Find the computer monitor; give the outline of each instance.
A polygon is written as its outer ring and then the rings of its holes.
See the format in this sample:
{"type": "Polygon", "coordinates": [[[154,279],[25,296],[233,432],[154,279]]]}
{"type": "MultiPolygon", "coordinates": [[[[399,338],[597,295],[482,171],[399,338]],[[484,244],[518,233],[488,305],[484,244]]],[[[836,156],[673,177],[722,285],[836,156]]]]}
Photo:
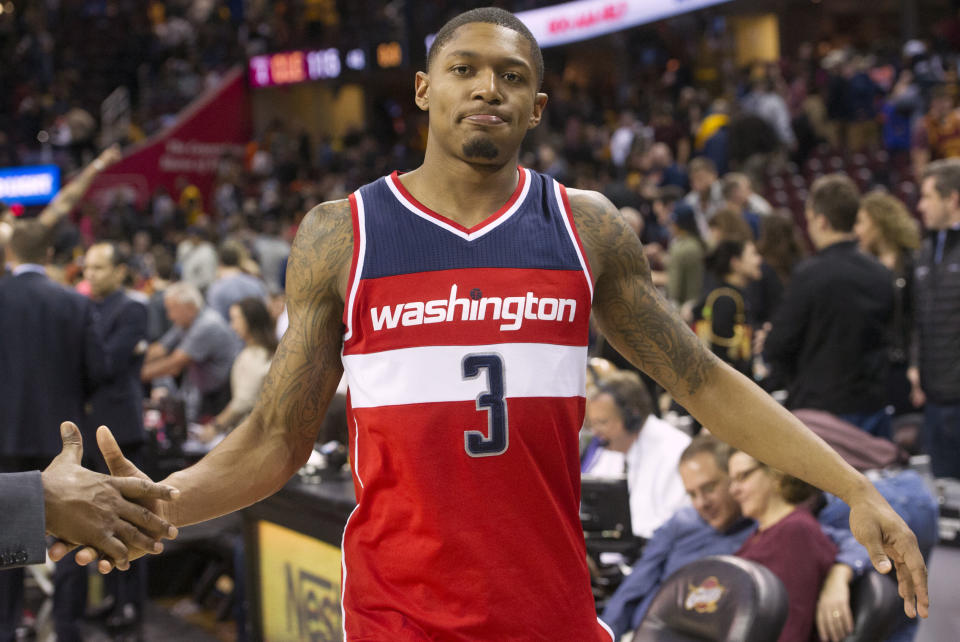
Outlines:
{"type": "Polygon", "coordinates": [[[622,476],[612,478],[583,475],[581,479],[581,495],[580,516],[583,529],[588,536],[608,538],[632,538],[632,531],[627,478],[622,476]]]}

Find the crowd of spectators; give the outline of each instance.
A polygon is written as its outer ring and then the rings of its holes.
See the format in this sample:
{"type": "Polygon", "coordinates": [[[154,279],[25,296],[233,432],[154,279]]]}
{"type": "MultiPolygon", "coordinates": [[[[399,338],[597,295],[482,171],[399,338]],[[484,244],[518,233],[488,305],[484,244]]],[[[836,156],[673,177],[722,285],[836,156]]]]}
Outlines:
{"type": "MultiPolygon", "coordinates": [[[[796,408],[815,408],[840,416],[880,438],[895,439],[891,418],[933,409],[937,426],[957,425],[959,330],[925,276],[956,255],[959,202],[944,216],[931,199],[960,201],[960,174],[950,167],[930,175],[929,162],[960,155],[959,50],[940,40],[869,52],[810,44],[780,61],[725,71],[722,85],[708,90],[692,82],[695,57],[663,43],[614,89],[580,74],[547,73],[544,87],[551,98],[544,122],[526,141],[521,162],[573,187],[600,191],[618,206],[643,242],[655,282],[713,352],[796,408]],[[860,270],[873,294],[857,310],[861,324],[850,325],[851,284],[839,277],[860,270]],[[847,351],[816,359],[815,338],[825,332],[847,351]],[[944,230],[918,257],[921,233],[944,230]],[[929,309],[915,309],[915,267],[923,268],[918,301],[929,309]],[[923,377],[923,354],[939,363],[923,377]],[[828,313],[812,305],[827,299],[837,305],[828,313]],[[822,375],[843,371],[836,381],[822,375]]],[[[118,85],[130,89],[134,117],[121,142],[134,142],[166,125],[205,87],[246,56],[374,31],[391,38],[405,29],[402,11],[381,2],[354,6],[321,0],[298,3],[167,1],[62,1],[0,13],[0,77],[0,167],[52,160],[77,173],[60,197],[38,214],[50,235],[49,276],[83,293],[93,294],[83,255],[92,244],[113,241],[112,265],[123,256],[125,292],[148,309],[140,377],[154,400],[170,395],[182,401],[201,441],[214,441],[249,412],[284,327],[283,289],[286,257],[301,217],[321,201],[339,198],[383,174],[416,166],[424,145],[424,116],[411,109],[390,137],[357,130],[338,140],[313,140],[279,120],[255,136],[242,156],[223,156],[211,195],[184,183],[176,194],[158,189],[143,211],[121,199],[101,207],[81,199],[84,186],[118,155],[112,147],[101,154],[97,115],[101,101],[118,85]],[[122,37],[98,37],[122,24],[122,37]]],[[[742,517],[764,518],[761,510],[731,508],[731,478],[740,494],[757,463],[741,453],[730,462],[713,447],[690,450],[689,423],[663,421],[684,414],[653,382],[620,372],[590,394],[586,425],[596,439],[584,455],[585,472],[628,472],[632,487],[633,531],[656,542],[658,527],[693,528],[691,537],[735,551],[752,531],[742,517]],[[715,463],[707,472],[723,477],[723,515],[702,506],[717,488],[684,476],[684,463],[701,457],[715,463]],[[610,428],[630,402],[629,422],[610,428]],[[684,487],[699,515],[684,506],[684,487]]],[[[960,467],[960,449],[948,430],[938,429],[934,441],[902,443],[914,452],[937,449],[934,473],[949,475],[960,467]]],[[[13,204],[0,210],[0,249],[24,209],[13,204]]],[[[834,546],[824,540],[816,585],[826,583],[834,546]]],[[[438,24],[454,3],[424,3],[438,24]]],[[[625,367],[598,336],[593,351],[625,367]]],[[[768,500],[780,479],[775,471],[763,471],[768,500]]],[[[632,612],[610,615],[625,627],[632,624],[632,612]]],[[[802,616],[811,621],[815,589],[802,616]]]]}

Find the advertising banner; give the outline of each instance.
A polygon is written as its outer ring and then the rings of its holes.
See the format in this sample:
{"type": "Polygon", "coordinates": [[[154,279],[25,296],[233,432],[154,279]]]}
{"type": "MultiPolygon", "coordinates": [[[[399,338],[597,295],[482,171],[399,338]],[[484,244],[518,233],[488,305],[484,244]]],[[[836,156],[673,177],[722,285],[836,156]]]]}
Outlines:
{"type": "Polygon", "coordinates": [[[265,521],[259,521],[258,525],[261,609],[263,639],[268,642],[294,641],[329,642],[342,640],[340,595],[341,555],[339,548],[290,529],[265,521]]]}
{"type": "Polygon", "coordinates": [[[596,37],[729,1],[725,0],[580,0],[522,12],[516,14],[528,27],[543,48],[596,37]]]}
{"type": "Polygon", "coordinates": [[[100,204],[108,203],[120,193],[130,198],[140,207],[145,206],[151,195],[158,187],[165,187],[176,201],[180,197],[179,190],[187,184],[196,186],[207,204],[211,201],[216,170],[221,157],[227,152],[241,152],[251,136],[251,116],[243,67],[236,67],[226,74],[219,85],[204,93],[183,111],[173,125],[139,144],[124,150],[124,158],[97,176],[86,197],[100,204]]]}
{"type": "Polygon", "coordinates": [[[7,204],[36,205],[45,205],[55,196],[60,186],[60,171],[57,165],[38,165],[7,168],[0,168],[0,200],[7,204]]]}

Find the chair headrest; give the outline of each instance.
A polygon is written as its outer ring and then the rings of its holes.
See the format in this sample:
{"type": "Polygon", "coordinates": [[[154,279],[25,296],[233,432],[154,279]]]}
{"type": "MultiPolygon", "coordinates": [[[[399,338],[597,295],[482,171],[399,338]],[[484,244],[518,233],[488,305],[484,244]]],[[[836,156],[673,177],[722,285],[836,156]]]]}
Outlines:
{"type": "Polygon", "coordinates": [[[882,575],[871,569],[855,580],[851,586],[851,608],[854,615],[854,631],[844,642],[866,642],[885,639],[896,624],[901,607],[896,580],[888,575],[882,575]]]}
{"type": "Polygon", "coordinates": [[[757,563],[731,556],[712,556],[694,562],[679,569],[664,582],[651,604],[634,638],[638,642],[649,640],[671,640],[704,639],[749,642],[776,639],[786,619],[788,607],[786,591],[781,581],[769,570],[757,563]]]}

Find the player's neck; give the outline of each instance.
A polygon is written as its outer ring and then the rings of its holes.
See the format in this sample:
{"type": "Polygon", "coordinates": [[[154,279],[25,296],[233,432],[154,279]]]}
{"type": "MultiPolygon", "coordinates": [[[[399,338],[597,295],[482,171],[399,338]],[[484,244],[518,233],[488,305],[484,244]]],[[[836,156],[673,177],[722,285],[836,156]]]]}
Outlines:
{"type": "Polygon", "coordinates": [[[468,228],[480,223],[501,208],[510,198],[516,189],[519,179],[516,158],[500,166],[483,166],[466,163],[458,159],[441,158],[428,153],[420,167],[400,177],[401,182],[416,199],[430,209],[468,228]]]}

